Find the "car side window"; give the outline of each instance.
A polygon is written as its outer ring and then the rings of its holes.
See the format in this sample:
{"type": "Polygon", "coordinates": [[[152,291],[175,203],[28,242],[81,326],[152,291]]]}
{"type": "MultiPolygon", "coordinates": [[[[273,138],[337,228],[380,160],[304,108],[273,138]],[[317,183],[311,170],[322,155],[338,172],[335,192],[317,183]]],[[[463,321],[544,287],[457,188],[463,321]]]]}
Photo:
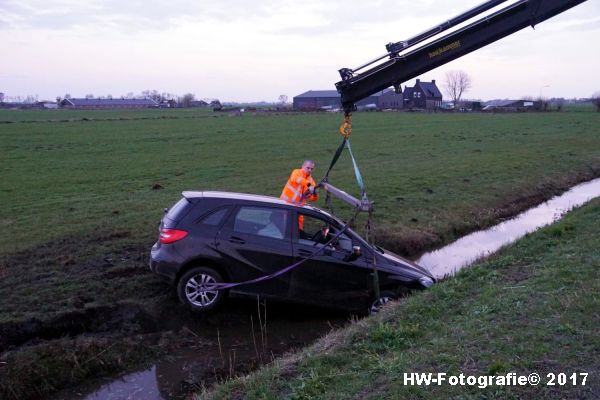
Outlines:
{"type": "Polygon", "coordinates": [[[211,212],[207,215],[201,218],[199,222],[205,225],[217,226],[220,225],[224,218],[227,214],[230,208],[226,207],[225,208],[221,208],[215,211],[211,212]]]}
{"type": "MultiPolygon", "coordinates": [[[[306,214],[300,214],[298,222],[298,241],[300,244],[313,245],[325,244],[335,237],[339,233],[339,229],[331,224],[327,220],[306,214]]],[[[345,233],[341,235],[332,243],[330,245],[335,248],[347,251],[352,251],[352,241],[345,233]]]]}
{"type": "Polygon", "coordinates": [[[237,213],[234,222],[234,232],[249,234],[277,239],[283,239],[286,232],[288,211],[274,208],[260,207],[242,206],[237,213]]]}

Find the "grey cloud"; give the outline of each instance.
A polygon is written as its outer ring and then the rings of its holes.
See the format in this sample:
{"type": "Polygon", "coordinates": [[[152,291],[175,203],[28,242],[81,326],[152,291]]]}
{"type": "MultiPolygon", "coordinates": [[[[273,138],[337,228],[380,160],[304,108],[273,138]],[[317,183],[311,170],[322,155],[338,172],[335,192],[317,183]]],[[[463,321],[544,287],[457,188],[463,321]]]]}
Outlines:
{"type": "Polygon", "coordinates": [[[225,0],[204,3],[196,1],[176,0],[167,2],[154,0],[146,1],[122,1],[115,0],[75,3],[71,7],[59,1],[48,1],[39,4],[39,8],[26,6],[19,2],[12,0],[7,0],[0,3],[0,15],[2,15],[3,29],[26,28],[65,29],[74,25],[81,26],[94,26],[110,28],[117,27],[125,27],[129,30],[165,29],[174,26],[181,19],[185,19],[197,21],[215,20],[228,21],[251,18],[262,15],[268,15],[271,6],[275,1],[262,1],[258,4],[239,0],[225,0]]]}

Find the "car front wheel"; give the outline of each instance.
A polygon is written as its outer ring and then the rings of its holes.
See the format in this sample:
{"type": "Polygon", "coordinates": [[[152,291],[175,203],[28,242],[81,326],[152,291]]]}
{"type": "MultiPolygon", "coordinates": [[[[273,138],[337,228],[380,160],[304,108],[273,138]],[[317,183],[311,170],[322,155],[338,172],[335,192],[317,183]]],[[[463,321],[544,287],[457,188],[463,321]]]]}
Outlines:
{"type": "Polygon", "coordinates": [[[390,301],[394,301],[398,300],[398,295],[394,292],[385,290],[381,292],[379,298],[375,299],[371,304],[369,311],[369,315],[374,315],[378,313],[384,305],[390,302],[390,301]]]}
{"type": "Polygon", "coordinates": [[[177,288],[180,301],[185,305],[195,311],[204,312],[212,310],[219,306],[225,296],[225,291],[215,289],[215,284],[224,282],[222,276],[215,270],[209,267],[194,267],[188,271],[180,278],[177,288]]]}

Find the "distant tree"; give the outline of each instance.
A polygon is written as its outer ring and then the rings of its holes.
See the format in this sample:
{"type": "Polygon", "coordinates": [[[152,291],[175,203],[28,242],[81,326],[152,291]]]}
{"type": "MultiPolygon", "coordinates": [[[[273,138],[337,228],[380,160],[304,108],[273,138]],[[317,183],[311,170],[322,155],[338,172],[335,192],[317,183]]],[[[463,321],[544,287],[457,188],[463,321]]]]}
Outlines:
{"type": "Polygon", "coordinates": [[[471,79],[469,75],[465,72],[461,70],[455,70],[451,71],[448,71],[445,76],[446,81],[445,92],[449,95],[453,102],[455,110],[463,94],[471,88],[471,79]]]}
{"type": "Polygon", "coordinates": [[[87,99],[93,99],[94,97],[94,95],[92,94],[86,94],[85,97],[87,99]]]}
{"type": "Polygon", "coordinates": [[[159,102],[163,100],[163,96],[156,90],[146,90],[142,92],[141,95],[144,98],[148,98],[153,100],[159,102]]]}
{"type": "Polygon", "coordinates": [[[548,111],[550,105],[548,100],[542,97],[538,97],[537,100],[533,100],[536,101],[537,101],[539,105],[539,110],[542,111],[548,111]]]}
{"type": "Polygon", "coordinates": [[[596,106],[597,112],[600,112],[600,91],[598,91],[593,94],[591,99],[593,104],[596,106]]]}
{"type": "Polygon", "coordinates": [[[562,111],[564,106],[565,100],[564,98],[556,98],[558,99],[554,99],[553,103],[554,103],[556,107],[556,111],[562,111]]]}
{"type": "Polygon", "coordinates": [[[68,93],[64,95],[64,98],[67,99],[71,99],[71,95],[68,93]]]}
{"type": "Polygon", "coordinates": [[[218,99],[217,99],[210,101],[210,106],[213,110],[214,111],[218,111],[222,109],[223,108],[222,105],[218,99]]]}
{"type": "Polygon", "coordinates": [[[60,96],[57,96],[56,99],[56,103],[59,104],[60,104],[61,100],[62,100],[60,96]]]}
{"type": "Polygon", "coordinates": [[[278,99],[280,103],[285,104],[288,102],[288,96],[284,94],[280,94],[282,95],[279,95],[278,99]]]}
{"type": "Polygon", "coordinates": [[[0,103],[4,102],[4,97],[5,97],[4,93],[0,92],[0,103]]]}
{"type": "Polygon", "coordinates": [[[191,107],[192,103],[195,99],[195,98],[194,94],[190,93],[185,93],[181,98],[179,103],[183,106],[181,107],[191,107]]]}

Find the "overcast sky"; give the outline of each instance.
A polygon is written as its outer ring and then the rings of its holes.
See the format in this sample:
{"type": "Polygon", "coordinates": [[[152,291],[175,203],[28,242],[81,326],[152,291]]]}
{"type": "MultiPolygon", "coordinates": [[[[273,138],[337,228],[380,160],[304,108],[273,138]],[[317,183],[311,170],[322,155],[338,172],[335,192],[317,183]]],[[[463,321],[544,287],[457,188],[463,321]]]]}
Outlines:
{"type": "MultiPolygon", "coordinates": [[[[0,0],[0,91],[7,96],[38,95],[40,99],[52,99],[67,93],[80,98],[87,94],[120,96],[149,89],[178,94],[194,93],[197,98],[218,98],[222,101],[276,101],[280,93],[291,97],[312,89],[335,89],[334,84],[340,80],[337,70],[342,67],[355,67],[384,53],[386,43],[406,39],[483,2],[483,0],[370,0],[303,0],[220,0],[216,1],[194,0],[0,0]]],[[[600,90],[600,0],[588,1],[537,26],[535,30],[529,28],[423,75],[421,79],[443,82],[445,71],[460,69],[471,75],[473,87],[465,96],[478,99],[533,97],[587,97],[600,90]]]]}

